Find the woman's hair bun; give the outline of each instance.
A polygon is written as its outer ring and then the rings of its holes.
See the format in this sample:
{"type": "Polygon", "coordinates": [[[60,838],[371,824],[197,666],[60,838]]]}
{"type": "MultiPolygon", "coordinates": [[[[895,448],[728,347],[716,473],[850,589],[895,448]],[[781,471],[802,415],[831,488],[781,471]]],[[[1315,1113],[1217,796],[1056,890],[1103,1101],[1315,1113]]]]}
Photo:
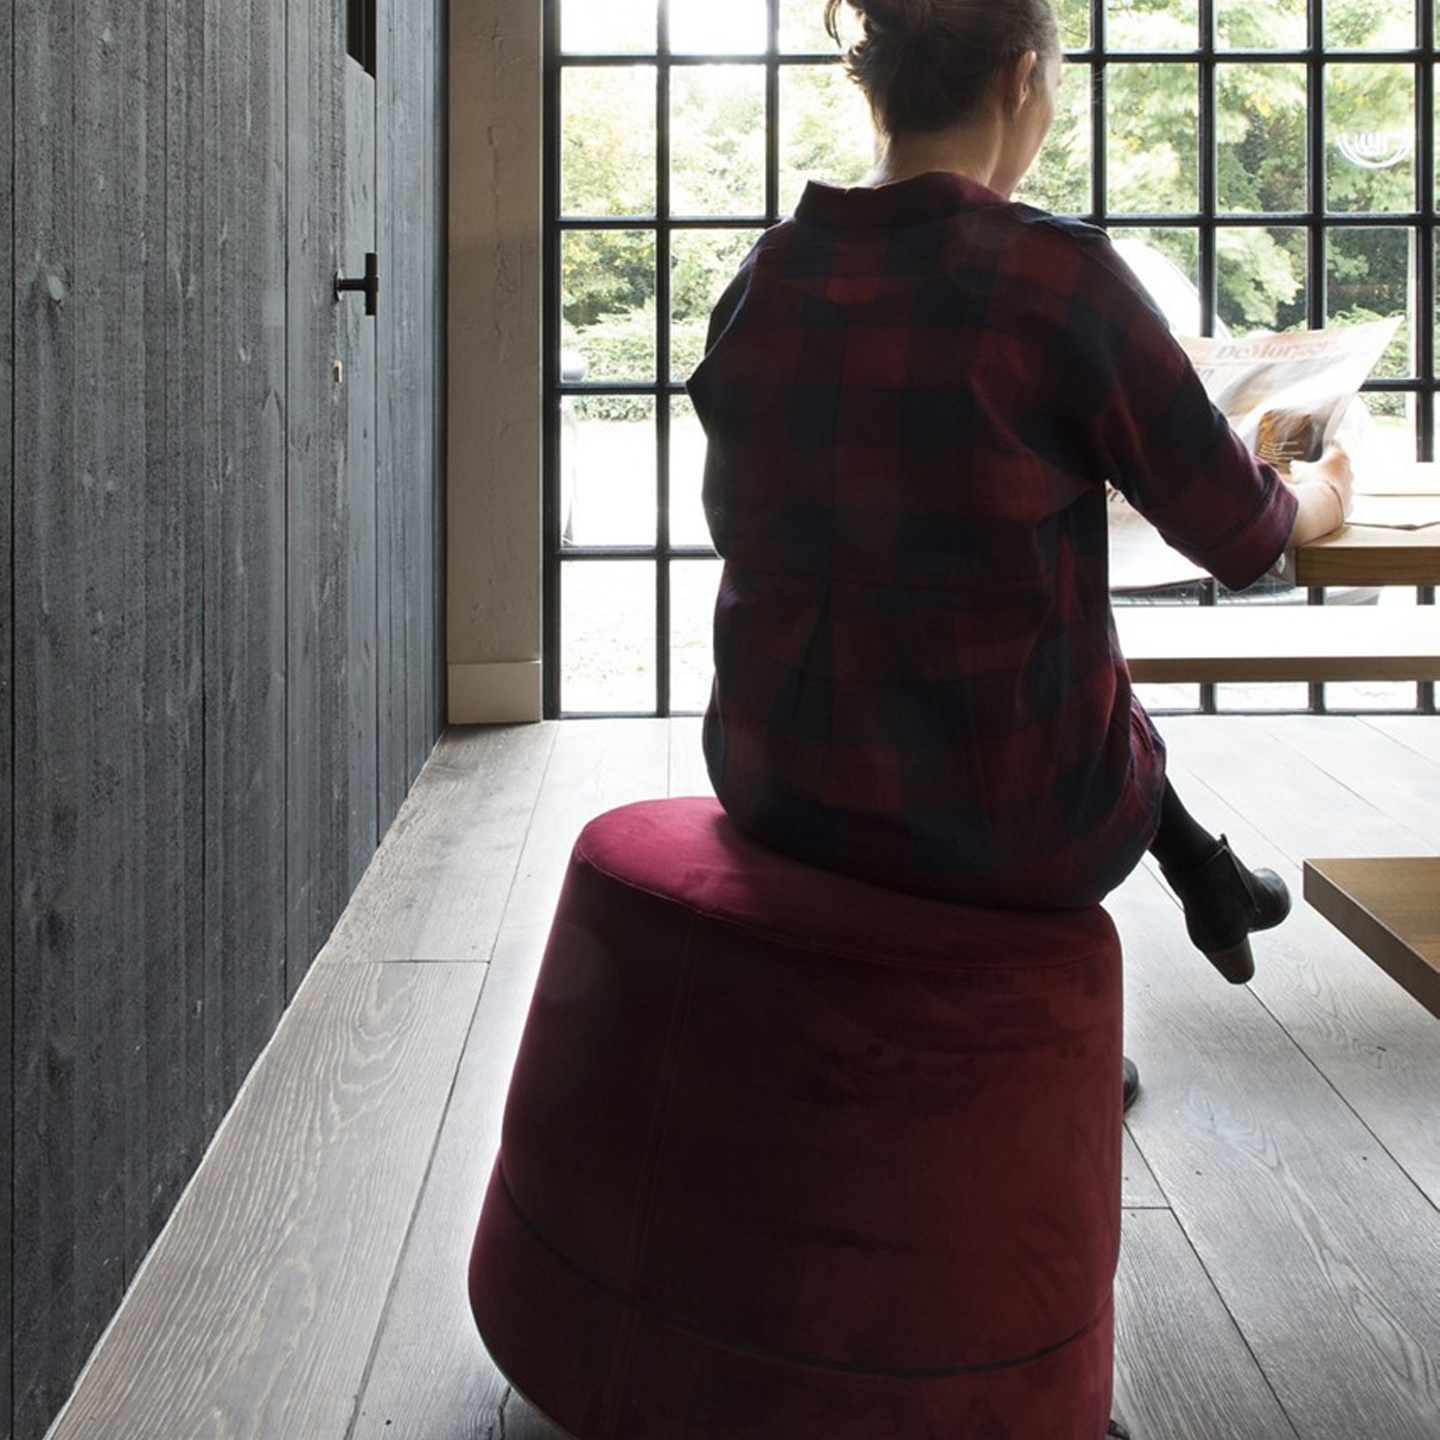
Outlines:
{"type": "Polygon", "coordinates": [[[890,135],[911,130],[938,130],[968,116],[985,103],[998,68],[1033,50],[1044,58],[1059,54],[1058,28],[1052,0],[826,0],[825,28],[840,43],[837,14],[847,3],[862,21],[863,37],[849,48],[845,66],[867,95],[878,125],[890,135]]]}

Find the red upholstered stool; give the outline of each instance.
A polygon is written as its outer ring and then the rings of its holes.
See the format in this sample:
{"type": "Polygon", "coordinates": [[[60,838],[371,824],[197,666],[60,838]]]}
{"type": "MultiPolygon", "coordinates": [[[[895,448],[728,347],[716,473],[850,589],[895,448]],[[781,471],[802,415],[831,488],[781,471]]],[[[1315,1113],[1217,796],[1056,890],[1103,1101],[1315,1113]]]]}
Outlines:
{"type": "Polygon", "coordinates": [[[1114,1274],[1119,1236],[1121,985],[1119,945],[1105,911],[1009,912],[959,907],[875,888],[794,862],[742,839],[712,800],[684,799],[630,805],[593,820],[577,841],[507,1099],[501,1149],[477,1229],[469,1276],[473,1309],[486,1346],[517,1390],[567,1432],[596,1440],[1102,1440],[1111,1402],[1114,1274]]]}

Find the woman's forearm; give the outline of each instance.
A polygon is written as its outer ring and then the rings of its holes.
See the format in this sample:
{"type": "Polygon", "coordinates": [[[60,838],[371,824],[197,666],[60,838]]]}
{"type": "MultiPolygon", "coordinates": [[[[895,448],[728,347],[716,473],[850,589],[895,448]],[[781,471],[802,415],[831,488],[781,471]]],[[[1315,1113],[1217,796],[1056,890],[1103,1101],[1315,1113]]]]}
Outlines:
{"type": "Polygon", "coordinates": [[[1293,466],[1291,482],[1298,506],[1287,546],[1289,550],[1334,531],[1342,525],[1351,508],[1352,478],[1349,457],[1342,447],[1332,441],[1320,459],[1312,463],[1298,463],[1293,466]]]}

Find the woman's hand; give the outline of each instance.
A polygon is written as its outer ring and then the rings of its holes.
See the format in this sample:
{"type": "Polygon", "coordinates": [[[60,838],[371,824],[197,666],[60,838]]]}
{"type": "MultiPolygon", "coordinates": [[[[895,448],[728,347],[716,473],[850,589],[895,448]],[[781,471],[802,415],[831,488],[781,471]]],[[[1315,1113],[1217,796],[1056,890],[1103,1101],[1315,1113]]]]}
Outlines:
{"type": "Polygon", "coordinates": [[[1353,476],[1348,453],[1340,443],[1331,441],[1318,461],[1292,463],[1290,477],[1299,505],[1286,549],[1290,550],[1338,529],[1351,511],[1353,500],[1353,476]]]}

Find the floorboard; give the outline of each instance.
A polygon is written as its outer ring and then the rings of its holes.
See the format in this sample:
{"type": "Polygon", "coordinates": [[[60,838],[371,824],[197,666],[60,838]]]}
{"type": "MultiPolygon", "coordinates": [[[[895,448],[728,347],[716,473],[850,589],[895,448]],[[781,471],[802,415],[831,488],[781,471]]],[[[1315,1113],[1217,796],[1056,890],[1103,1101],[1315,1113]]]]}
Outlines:
{"type": "Polygon", "coordinates": [[[119,1435],[161,1440],[343,1437],[348,1431],[374,1333],[431,1159],[434,1141],[485,974],[483,965],[316,966],[307,980],[52,1432],[51,1440],[114,1440],[119,1435]]]}
{"type": "MultiPolygon", "coordinates": [[[[359,1410],[353,1440],[399,1440],[405,1436],[444,1437],[448,1440],[549,1439],[557,1433],[517,1397],[495,1370],[476,1337],[465,1291],[465,1263],[499,1137],[500,1108],[571,846],[584,822],[612,806],[668,794],[670,736],[663,721],[576,721],[556,727],[544,791],[531,820],[517,879],[496,943],[492,968],[411,1239],[376,1348],[375,1361],[359,1410]]],[[[469,817],[459,813],[451,822],[464,827],[469,817]]]]}
{"type": "Polygon", "coordinates": [[[1113,1409],[1137,1437],[1162,1440],[1291,1440],[1296,1434],[1175,1216],[1164,1210],[1126,1210],[1122,1228],[1122,1258],[1116,1288],[1116,1388],[1113,1409]]]}
{"type": "Polygon", "coordinates": [[[1149,1083],[1146,1103],[1131,1113],[1130,1129],[1185,1233],[1302,1440],[1349,1440],[1360,1434],[1415,1440],[1440,1434],[1440,1308],[1437,1302],[1440,1214],[1254,993],[1224,985],[1170,938],[1178,927],[1173,903],[1147,869],[1134,876],[1110,902],[1126,944],[1152,959],[1127,981],[1131,1043],[1149,1083]]]}
{"type": "Polygon", "coordinates": [[[557,735],[554,726],[518,726],[489,729],[453,729],[441,740],[404,803],[321,957],[351,961],[486,959],[493,948],[557,735]]]}
{"type": "MultiPolygon", "coordinates": [[[[1212,799],[1209,823],[1228,832],[1249,864],[1270,864],[1285,877],[1297,902],[1291,917],[1278,931],[1254,939],[1258,974],[1249,989],[1277,1019],[1291,1040],[1364,1121],[1429,1198],[1440,1207],[1440,1125],[1426,1120],[1440,1111],[1440,1022],[1300,899],[1300,863],[1308,854],[1416,853],[1409,800],[1432,804],[1434,761],[1376,738],[1370,723],[1297,716],[1255,724],[1245,746],[1259,749],[1270,776],[1266,787],[1247,792],[1242,784],[1224,800],[1203,786],[1212,799]],[[1400,816],[1378,806],[1375,798],[1388,790],[1401,805],[1400,816]],[[1380,778],[1390,765],[1398,765],[1406,783],[1394,788],[1380,778]],[[1246,803],[1246,796],[1275,796],[1272,805],[1246,803]]],[[[1226,786],[1226,753],[1201,724],[1192,737],[1182,725],[1171,750],[1174,766],[1200,786],[1207,775],[1226,786]]]]}
{"type": "MultiPolygon", "coordinates": [[[[436,751],[315,970],[92,1364],[54,1440],[126,1435],[325,1440],[564,1440],[494,1369],[474,1332],[465,1291],[466,1256],[496,1148],[504,1092],[571,844],[586,819],[629,800],[708,791],[696,720],[598,721],[450,732],[436,751]]],[[[1440,1024],[1298,898],[1299,864],[1309,854],[1433,852],[1440,829],[1440,722],[1430,717],[1222,717],[1167,717],[1173,770],[1188,804],[1254,864],[1273,864],[1295,888],[1297,910],[1281,929],[1256,939],[1258,974],[1250,987],[1228,987],[1187,944],[1178,906],[1147,863],[1109,900],[1126,952],[1126,1047],[1143,1072],[1122,1151],[1123,1246],[1117,1283],[1117,1412],[1146,1440],[1436,1440],[1440,1422],[1440,1024]]]]}

